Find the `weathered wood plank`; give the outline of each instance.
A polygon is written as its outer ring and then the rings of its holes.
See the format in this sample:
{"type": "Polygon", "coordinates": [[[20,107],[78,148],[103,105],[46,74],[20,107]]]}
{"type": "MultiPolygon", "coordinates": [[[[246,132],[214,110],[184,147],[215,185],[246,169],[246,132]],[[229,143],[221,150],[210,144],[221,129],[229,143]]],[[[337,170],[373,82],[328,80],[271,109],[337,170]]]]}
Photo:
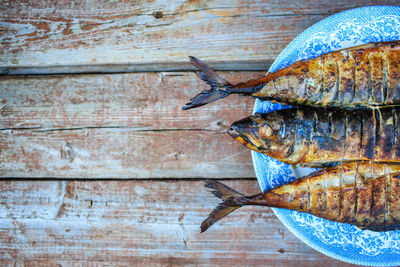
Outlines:
{"type": "MultiPolygon", "coordinates": [[[[253,100],[248,98],[232,97],[195,110],[182,111],[181,108],[193,95],[208,87],[192,73],[137,73],[131,74],[58,76],[25,78],[5,77],[0,80],[0,149],[0,177],[117,178],[174,178],[213,177],[218,178],[255,177],[251,163],[250,153],[224,133],[231,123],[251,114],[253,100]]],[[[235,82],[256,77],[264,73],[223,73],[222,75],[235,82]]]]}
{"type": "MultiPolygon", "coordinates": [[[[126,65],[128,70],[141,69],[136,65],[150,66],[154,64],[187,62],[187,55],[193,55],[218,62],[238,62],[272,61],[291,40],[306,28],[327,16],[347,9],[366,5],[387,4],[397,4],[397,1],[379,0],[365,2],[361,0],[354,1],[338,0],[333,6],[331,1],[308,0],[304,1],[262,1],[258,0],[244,1],[186,1],[182,0],[166,1],[50,1],[25,1],[5,1],[0,8],[0,29],[2,33],[0,37],[0,67],[2,73],[37,73],[36,67],[63,66],[72,66],[72,69],[62,68],[62,72],[90,71],[92,66],[109,65],[102,70],[109,71],[111,65],[116,64],[117,72],[122,70],[121,64],[126,65]],[[29,67],[24,70],[19,67],[29,67]]],[[[41,71],[53,71],[50,67],[41,71]]]]}
{"type": "Polygon", "coordinates": [[[4,177],[73,178],[196,178],[228,178],[255,177],[249,151],[233,140],[228,134],[209,131],[138,131],[134,129],[97,128],[91,129],[35,132],[20,130],[6,131],[0,132],[0,177],[4,177]]]}
{"type": "MultiPolygon", "coordinates": [[[[127,265],[166,266],[199,265],[218,266],[225,265],[248,266],[262,265],[275,266],[346,266],[346,264],[331,259],[315,251],[296,238],[282,225],[269,208],[245,207],[236,211],[204,233],[199,234],[199,224],[219,201],[203,187],[203,181],[165,181],[159,182],[141,181],[0,181],[0,261],[4,264],[23,264],[31,266],[78,265],[127,265]]],[[[256,180],[227,181],[228,185],[232,186],[245,193],[251,194],[259,191],[256,180]]]]}
{"type": "MultiPolygon", "coordinates": [[[[250,115],[254,100],[247,97],[232,96],[228,98],[194,110],[181,111],[182,106],[192,97],[209,86],[197,77],[194,73],[182,72],[170,73],[140,73],[97,75],[77,75],[34,77],[1,77],[0,82],[0,130],[28,128],[37,130],[60,129],[87,127],[119,127],[136,128],[141,130],[192,129],[223,131],[234,121],[250,115]]],[[[221,76],[234,83],[262,76],[266,72],[220,72],[221,76]]]]}

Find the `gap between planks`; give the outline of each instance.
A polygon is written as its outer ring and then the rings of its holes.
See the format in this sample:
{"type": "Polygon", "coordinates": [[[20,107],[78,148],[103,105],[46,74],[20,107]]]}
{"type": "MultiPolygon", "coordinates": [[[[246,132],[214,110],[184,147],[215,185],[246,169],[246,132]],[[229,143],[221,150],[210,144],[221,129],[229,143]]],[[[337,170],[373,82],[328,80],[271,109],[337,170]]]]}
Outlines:
{"type": "MultiPolygon", "coordinates": [[[[0,182],[0,198],[4,202],[0,207],[0,260],[3,264],[37,266],[52,266],[62,263],[69,266],[74,263],[78,266],[91,261],[101,261],[105,264],[130,266],[134,263],[140,266],[168,266],[172,265],[213,266],[229,265],[270,266],[320,266],[325,264],[343,266],[343,264],[319,253],[304,244],[286,230],[269,208],[259,207],[245,207],[233,213],[205,233],[199,234],[199,224],[220,201],[204,188],[202,181],[166,182],[139,181],[91,182],[76,181],[60,182],[0,182]]],[[[235,180],[226,183],[244,194],[260,191],[255,181],[241,181],[235,180]]]]}
{"type": "Polygon", "coordinates": [[[137,178],[133,177],[127,178],[115,178],[111,177],[95,178],[96,179],[90,178],[86,178],[72,177],[68,178],[62,177],[35,177],[31,178],[21,177],[23,178],[17,177],[0,177],[0,182],[10,181],[10,182],[14,181],[23,182],[39,182],[41,181],[46,182],[55,181],[59,182],[63,181],[74,182],[86,182],[107,181],[114,182],[123,181],[139,181],[163,182],[167,182],[200,181],[205,181],[209,179],[213,180],[224,181],[247,181],[252,180],[256,181],[257,178],[253,177],[227,178],[228,177],[214,178],[204,178],[200,177],[186,178],[164,178],[160,177],[144,178],[137,178]]]}
{"type": "MultiPolygon", "coordinates": [[[[82,74],[115,74],[124,73],[147,72],[176,72],[195,71],[197,70],[192,64],[191,65],[188,58],[188,62],[151,63],[145,64],[112,64],[90,65],[79,65],[57,66],[30,66],[8,67],[0,67],[0,76],[12,76],[29,75],[36,76],[59,75],[82,74]]],[[[235,61],[213,62],[206,62],[210,67],[217,71],[267,71],[273,62],[269,60],[264,61],[235,61]]]]}
{"type": "MultiPolygon", "coordinates": [[[[194,111],[181,111],[183,104],[195,94],[208,87],[192,73],[180,73],[134,73],[130,74],[72,75],[44,77],[3,77],[0,81],[0,128],[5,130],[0,132],[0,176],[11,178],[51,177],[64,178],[163,178],[210,178],[255,177],[250,160],[250,152],[224,133],[231,123],[250,114],[254,100],[233,96],[227,101],[221,101],[194,111]]],[[[233,82],[265,75],[265,72],[223,72],[222,76],[233,82]]]]}

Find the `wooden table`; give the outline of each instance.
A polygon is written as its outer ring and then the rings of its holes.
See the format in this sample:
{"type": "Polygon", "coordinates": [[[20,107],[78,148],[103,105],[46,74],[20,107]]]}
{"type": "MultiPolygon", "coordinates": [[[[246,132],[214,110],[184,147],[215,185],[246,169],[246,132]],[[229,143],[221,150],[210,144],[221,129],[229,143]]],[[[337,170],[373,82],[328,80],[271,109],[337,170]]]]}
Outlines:
{"type": "Polygon", "coordinates": [[[263,75],[273,60],[287,44],[307,27],[334,13],[363,5],[394,4],[398,1],[307,0],[303,1],[204,1],[200,0],[182,1],[112,1],[76,0],[54,1],[34,0],[6,1],[0,5],[0,160],[0,255],[1,265],[53,266],[58,265],[108,266],[121,265],[169,266],[184,265],[342,266],[347,265],[316,252],[300,241],[283,226],[269,208],[249,207],[240,209],[203,234],[199,234],[199,224],[219,201],[203,187],[205,178],[224,179],[227,184],[247,194],[259,192],[249,152],[224,133],[231,122],[251,114],[254,100],[232,96],[226,99],[198,109],[182,111],[181,107],[194,95],[207,87],[193,72],[187,56],[194,55],[208,62],[230,81],[237,82],[263,75]]]}

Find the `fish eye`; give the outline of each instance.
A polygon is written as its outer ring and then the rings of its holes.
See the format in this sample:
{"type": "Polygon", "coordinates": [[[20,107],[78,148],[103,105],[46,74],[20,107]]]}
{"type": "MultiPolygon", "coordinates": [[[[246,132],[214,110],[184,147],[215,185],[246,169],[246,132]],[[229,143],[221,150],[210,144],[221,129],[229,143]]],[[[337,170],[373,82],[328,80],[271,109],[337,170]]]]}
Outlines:
{"type": "Polygon", "coordinates": [[[265,125],[261,127],[260,126],[259,133],[260,137],[263,138],[267,138],[271,136],[272,136],[273,132],[273,130],[269,125],[265,125]]]}

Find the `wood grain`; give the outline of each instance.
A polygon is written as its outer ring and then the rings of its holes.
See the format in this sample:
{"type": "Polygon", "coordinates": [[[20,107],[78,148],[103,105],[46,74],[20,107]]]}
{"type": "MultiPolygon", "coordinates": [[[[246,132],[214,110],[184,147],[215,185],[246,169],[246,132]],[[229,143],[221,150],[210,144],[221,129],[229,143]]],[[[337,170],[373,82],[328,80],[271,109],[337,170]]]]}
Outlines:
{"type": "Polygon", "coordinates": [[[162,131],[158,132],[138,131],[131,129],[104,129],[91,129],[42,132],[20,131],[7,131],[0,134],[1,153],[0,158],[0,177],[7,177],[70,178],[192,178],[224,178],[255,177],[249,151],[233,140],[229,135],[206,131],[162,131]]]}
{"type": "MultiPolygon", "coordinates": [[[[248,266],[320,266],[325,263],[331,266],[348,266],[345,264],[331,259],[311,249],[295,237],[282,225],[269,208],[247,207],[239,209],[201,235],[199,231],[199,224],[219,201],[203,187],[204,181],[95,181],[1,181],[0,186],[0,261],[4,264],[24,264],[29,266],[80,265],[113,265],[179,266],[196,265],[219,266],[223,265],[248,266]]],[[[256,180],[235,180],[226,183],[242,192],[252,194],[259,191],[256,180]]]]}
{"type": "Polygon", "coordinates": [[[306,28],[329,15],[354,7],[382,4],[398,4],[397,1],[327,1],[251,0],[247,1],[197,0],[146,1],[142,0],[66,0],[60,1],[24,0],[20,1],[4,0],[0,6],[0,75],[43,74],[47,76],[0,77],[0,178],[9,178],[0,180],[0,261],[2,266],[297,266],[351,266],[318,253],[293,236],[279,221],[269,208],[251,207],[241,208],[203,234],[199,234],[199,224],[219,201],[203,188],[204,182],[194,178],[234,178],[226,183],[244,193],[253,194],[259,191],[254,175],[249,152],[223,132],[232,122],[250,115],[254,100],[234,96],[195,110],[181,111],[182,104],[207,86],[192,73],[182,72],[193,69],[186,56],[195,55],[219,70],[262,70],[258,72],[223,72],[223,76],[234,83],[263,75],[271,63],[285,46],[306,28]]]}
{"type": "MultiPolygon", "coordinates": [[[[250,115],[254,100],[233,96],[196,110],[182,111],[181,107],[193,96],[208,86],[192,73],[134,73],[130,74],[57,76],[45,77],[4,77],[0,82],[0,177],[116,178],[220,178],[255,177],[250,158],[250,152],[226,134],[226,129],[235,121],[250,115]]],[[[264,74],[263,72],[220,73],[233,82],[257,77],[264,74]]]]}
{"type": "Polygon", "coordinates": [[[334,5],[328,1],[311,0],[307,1],[263,1],[259,0],[243,1],[204,1],[200,0],[190,1],[179,0],[169,1],[49,1],[3,1],[0,13],[0,43],[0,73],[22,73],[58,72],[71,73],[93,71],[93,66],[96,71],[110,71],[115,64],[116,71],[123,71],[124,67],[128,70],[139,70],[141,64],[145,70],[155,64],[162,68],[164,64],[187,63],[187,55],[192,55],[217,62],[223,61],[240,66],[242,62],[271,62],[287,44],[306,28],[329,15],[351,8],[368,5],[387,4],[394,4],[398,2],[379,0],[366,2],[361,0],[353,1],[342,0],[336,1],[334,5]]]}
{"type": "MultiPolygon", "coordinates": [[[[225,131],[230,124],[234,121],[250,115],[254,100],[247,97],[231,96],[227,98],[197,109],[184,111],[180,109],[191,99],[189,98],[210,87],[191,72],[170,72],[166,73],[134,73],[126,74],[70,75],[39,77],[3,77],[0,81],[0,130],[15,129],[29,129],[42,130],[80,128],[84,127],[135,128],[139,130],[195,129],[219,131],[225,131]]],[[[222,76],[234,83],[265,75],[265,72],[218,72],[222,76]]]]}

